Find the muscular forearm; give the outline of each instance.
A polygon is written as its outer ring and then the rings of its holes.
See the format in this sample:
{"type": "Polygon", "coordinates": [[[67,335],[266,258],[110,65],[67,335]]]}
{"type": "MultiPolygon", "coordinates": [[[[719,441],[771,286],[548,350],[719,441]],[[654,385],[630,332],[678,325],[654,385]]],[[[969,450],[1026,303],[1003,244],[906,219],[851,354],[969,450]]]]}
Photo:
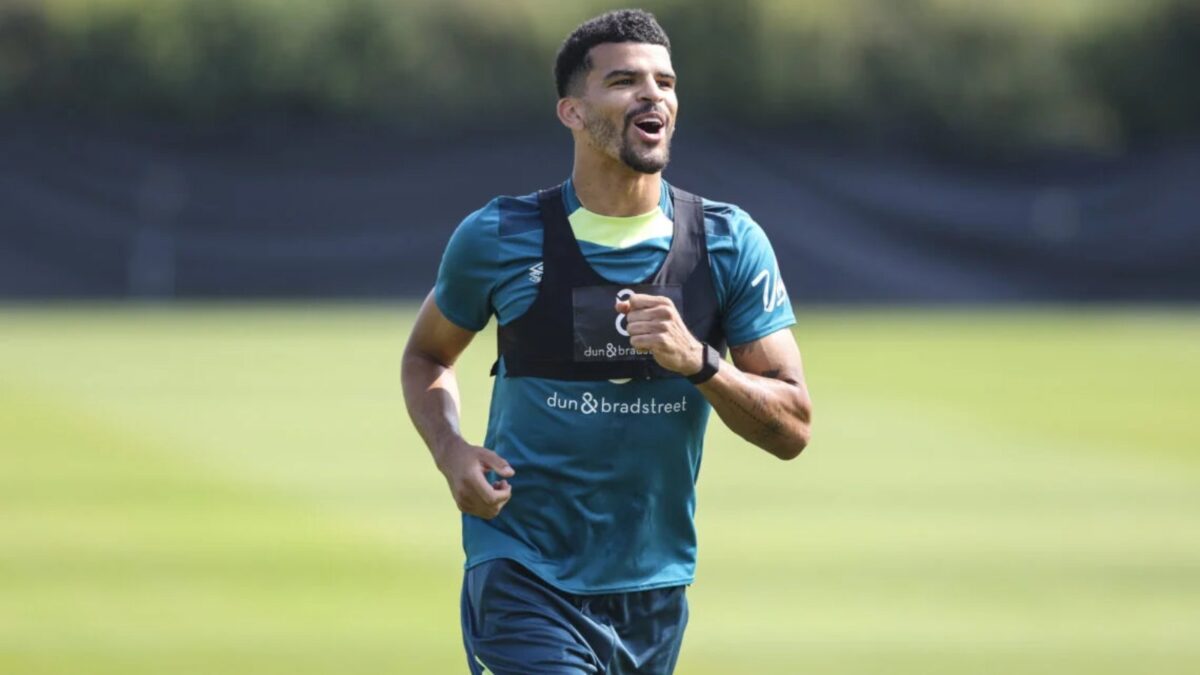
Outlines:
{"type": "Polygon", "coordinates": [[[459,422],[460,404],[458,386],[453,367],[444,365],[426,355],[407,349],[402,360],[402,383],[408,415],[440,467],[442,451],[462,439],[459,422]]]}
{"type": "Polygon", "coordinates": [[[729,428],[746,440],[782,459],[791,459],[800,454],[810,439],[811,404],[804,381],[779,370],[772,370],[759,374],[742,372],[729,363],[723,363],[714,377],[698,387],[722,420],[729,428]]]}
{"type": "MultiPolygon", "coordinates": [[[[799,455],[810,439],[811,404],[804,379],[800,354],[791,333],[781,330],[757,340],[731,348],[734,364],[724,363],[713,377],[697,386],[729,428],[750,442],[783,459],[791,459],[799,455]],[[741,367],[759,372],[745,372],[741,367]]],[[[670,298],[635,293],[626,300],[616,302],[615,310],[626,315],[631,347],[650,351],[659,365],[668,370],[690,376],[702,370],[704,352],[701,344],[690,332],[670,298]]]]}
{"type": "Polygon", "coordinates": [[[504,459],[491,450],[471,445],[462,438],[459,425],[459,398],[456,378],[452,367],[431,356],[409,348],[405,351],[402,367],[402,381],[409,415],[433,456],[438,468],[446,479],[456,504],[463,513],[487,519],[495,518],[511,497],[511,487],[506,480],[516,473],[504,459]],[[500,479],[489,483],[488,472],[494,472],[500,479]]]}

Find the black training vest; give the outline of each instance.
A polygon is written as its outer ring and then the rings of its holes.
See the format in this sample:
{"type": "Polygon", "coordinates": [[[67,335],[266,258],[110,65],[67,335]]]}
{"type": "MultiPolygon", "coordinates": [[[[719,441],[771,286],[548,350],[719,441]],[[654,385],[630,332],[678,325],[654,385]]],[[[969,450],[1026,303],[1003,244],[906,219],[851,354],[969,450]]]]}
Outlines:
{"type": "Polygon", "coordinates": [[[674,212],[672,241],[667,256],[655,274],[637,284],[615,284],[599,275],[586,260],[567,219],[560,186],[539,191],[538,198],[543,226],[543,271],[537,297],[526,313],[498,328],[498,352],[504,360],[506,376],[566,380],[649,379],[681,376],[658,366],[649,353],[634,354],[627,337],[622,337],[622,317],[613,308],[619,292],[626,290],[671,296],[692,334],[724,354],[726,347],[708,255],[701,198],[671,187],[674,212]]]}

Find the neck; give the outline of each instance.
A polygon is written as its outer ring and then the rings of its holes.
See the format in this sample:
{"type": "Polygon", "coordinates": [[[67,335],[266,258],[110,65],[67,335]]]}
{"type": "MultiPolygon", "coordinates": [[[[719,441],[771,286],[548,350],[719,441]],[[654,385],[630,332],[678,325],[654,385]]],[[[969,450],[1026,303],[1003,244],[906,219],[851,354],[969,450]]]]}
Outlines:
{"type": "Polygon", "coordinates": [[[576,195],[584,208],[600,215],[623,217],[634,216],[648,213],[659,205],[661,196],[661,173],[647,174],[635,171],[623,163],[607,156],[580,150],[577,145],[573,168],[572,179],[576,195]]]}

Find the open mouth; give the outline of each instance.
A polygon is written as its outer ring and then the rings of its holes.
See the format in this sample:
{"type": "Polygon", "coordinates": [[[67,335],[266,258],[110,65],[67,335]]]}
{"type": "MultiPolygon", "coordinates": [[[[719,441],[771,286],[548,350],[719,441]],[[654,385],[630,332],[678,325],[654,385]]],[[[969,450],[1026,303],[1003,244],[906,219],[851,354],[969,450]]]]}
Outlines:
{"type": "Polygon", "coordinates": [[[635,126],[650,135],[656,135],[663,129],[664,125],[662,121],[654,118],[649,118],[636,122],[635,126]]]}
{"type": "Polygon", "coordinates": [[[636,133],[642,142],[656,144],[665,140],[666,118],[662,113],[655,111],[637,115],[631,119],[632,125],[637,129],[636,133]]]}

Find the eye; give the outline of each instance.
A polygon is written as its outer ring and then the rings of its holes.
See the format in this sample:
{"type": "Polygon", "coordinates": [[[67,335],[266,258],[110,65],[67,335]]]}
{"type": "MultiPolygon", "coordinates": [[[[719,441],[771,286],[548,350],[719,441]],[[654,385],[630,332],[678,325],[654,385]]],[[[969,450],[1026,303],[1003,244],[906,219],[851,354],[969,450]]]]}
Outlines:
{"type": "Polygon", "coordinates": [[[667,80],[662,80],[657,83],[661,89],[674,89],[674,82],[667,80]]]}
{"type": "Polygon", "coordinates": [[[618,85],[629,85],[633,84],[633,79],[629,78],[621,78],[623,79],[616,80],[611,83],[615,86],[618,85]]]}

